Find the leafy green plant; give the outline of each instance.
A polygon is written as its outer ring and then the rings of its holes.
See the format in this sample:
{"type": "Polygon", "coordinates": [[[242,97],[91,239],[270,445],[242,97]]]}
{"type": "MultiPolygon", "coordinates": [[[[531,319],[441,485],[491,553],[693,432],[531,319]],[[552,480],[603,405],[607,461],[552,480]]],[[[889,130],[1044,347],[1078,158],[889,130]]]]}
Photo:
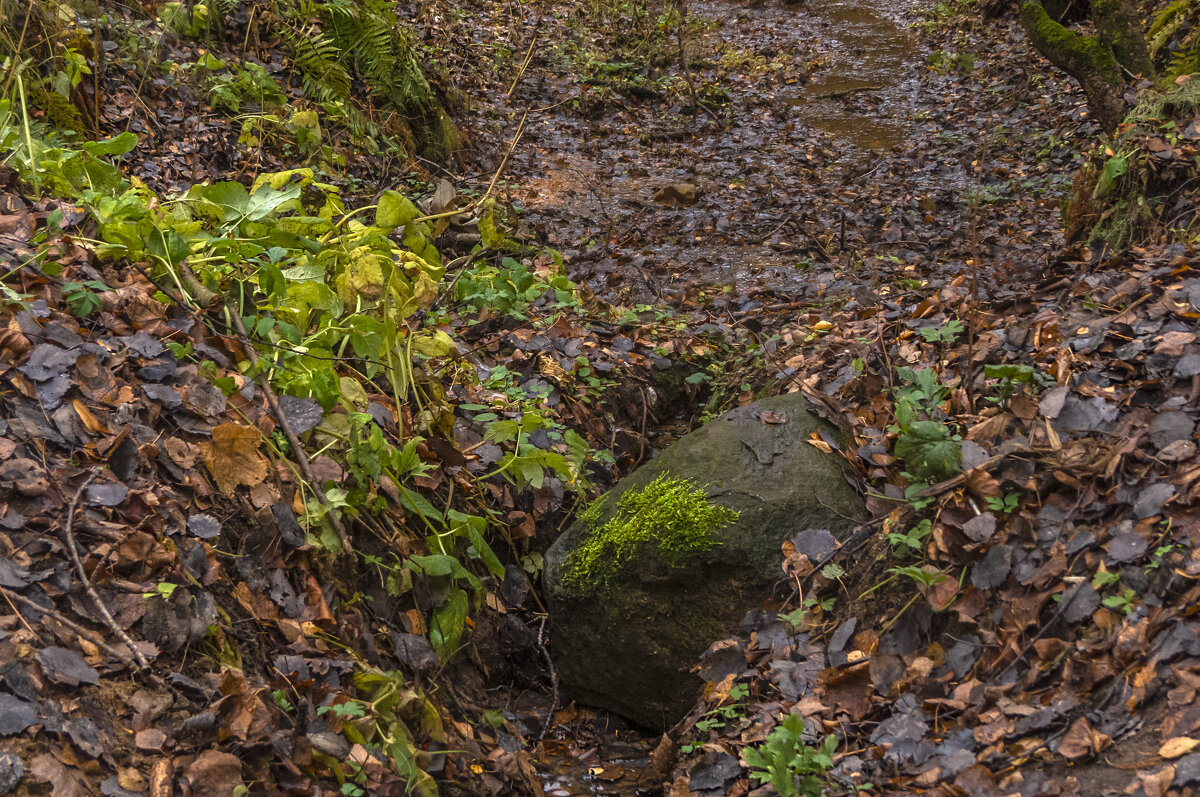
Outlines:
{"type": "Polygon", "coordinates": [[[824,774],[833,767],[833,757],[837,747],[836,737],[828,734],[815,748],[804,741],[805,723],[800,713],[793,713],[769,735],[761,747],[747,747],[741,755],[751,770],[750,778],[763,783],[769,782],[780,797],[820,797],[825,781],[824,774]]]}
{"type": "Polygon", "coordinates": [[[947,578],[945,573],[930,566],[920,567],[913,565],[891,568],[888,572],[897,576],[903,576],[911,580],[920,588],[926,588],[936,585],[947,578]]]}
{"type": "Polygon", "coordinates": [[[936,498],[932,496],[921,495],[930,485],[924,482],[916,482],[905,487],[905,501],[907,501],[914,512],[919,512],[927,508],[935,502],[936,498]]]}
{"type": "Polygon", "coordinates": [[[897,376],[907,384],[896,392],[897,402],[905,403],[915,410],[927,413],[931,413],[939,409],[948,396],[948,390],[941,382],[937,372],[929,368],[919,370],[904,366],[895,369],[897,376]]]}
{"type": "Polygon", "coordinates": [[[938,344],[953,344],[964,331],[963,323],[955,318],[939,326],[927,326],[920,329],[921,335],[926,342],[938,344]]]}
{"type": "Polygon", "coordinates": [[[1093,577],[1092,582],[1093,587],[1098,590],[1102,590],[1110,586],[1117,584],[1120,580],[1120,574],[1115,572],[1109,571],[1102,564],[1100,568],[1093,577]]]}
{"type": "Polygon", "coordinates": [[[223,110],[231,114],[240,114],[248,105],[259,111],[270,112],[288,106],[288,99],[273,76],[262,66],[249,61],[235,68],[227,68],[223,62],[214,58],[204,63],[204,68],[213,72],[206,82],[210,103],[215,110],[223,110]]]}
{"type": "Polygon", "coordinates": [[[1176,543],[1157,547],[1150,562],[1146,566],[1146,571],[1151,571],[1159,569],[1163,564],[1166,557],[1179,546],[1176,543]]]}
{"type": "Polygon", "coordinates": [[[1104,606],[1122,614],[1129,614],[1133,609],[1137,597],[1135,591],[1127,588],[1123,592],[1105,597],[1102,602],[1104,606]]]}
{"type": "MultiPolygon", "coordinates": [[[[694,724],[695,730],[705,734],[725,728],[729,722],[745,716],[746,705],[745,700],[749,693],[749,687],[745,684],[738,683],[731,687],[728,694],[729,702],[709,710],[694,724]]],[[[680,750],[685,756],[697,750],[702,746],[701,742],[695,741],[681,745],[680,750]]]]}
{"type": "Polygon", "coordinates": [[[546,428],[547,422],[543,416],[534,412],[524,412],[519,420],[498,420],[490,423],[485,434],[485,440],[500,444],[512,442],[513,446],[504,456],[496,470],[487,475],[501,475],[513,482],[540,488],[544,482],[547,470],[557,474],[566,481],[573,482],[581,472],[588,447],[585,441],[576,433],[570,430],[566,432],[568,446],[572,451],[570,460],[561,453],[540,448],[527,441],[533,433],[546,428]]]}
{"type": "Polygon", "coordinates": [[[810,596],[804,600],[803,606],[788,613],[780,613],[777,617],[795,627],[800,627],[809,613],[818,610],[824,613],[830,613],[837,601],[835,597],[820,599],[815,596],[810,596]]]}
{"type": "Polygon", "coordinates": [[[72,314],[79,318],[84,318],[99,310],[102,304],[95,292],[105,292],[111,289],[101,281],[93,280],[86,280],[82,283],[70,281],[63,284],[61,292],[62,299],[66,302],[72,314]]]}
{"type": "Polygon", "coordinates": [[[988,400],[1006,407],[1014,394],[1027,387],[1046,387],[1053,384],[1053,380],[1031,366],[1018,364],[989,364],[984,367],[985,376],[990,379],[995,379],[999,380],[997,396],[989,396],[988,400]]]}
{"type": "Polygon", "coordinates": [[[1019,508],[1022,497],[1021,491],[1013,491],[1000,496],[990,496],[986,497],[986,502],[989,509],[996,513],[1006,515],[1016,511],[1019,508]]]}
{"type": "Polygon", "coordinates": [[[901,366],[896,372],[898,377],[906,383],[896,391],[894,410],[895,424],[888,429],[898,436],[893,453],[904,461],[906,472],[913,481],[935,480],[949,477],[961,469],[961,437],[953,432],[937,416],[941,414],[941,405],[948,396],[948,390],[941,382],[936,372],[931,369],[917,370],[901,366]]]}
{"type": "Polygon", "coordinates": [[[343,702],[335,703],[319,707],[317,710],[318,715],[330,714],[340,719],[362,717],[365,715],[365,709],[363,703],[353,700],[343,702]]]}
{"type": "Polygon", "coordinates": [[[544,274],[536,274],[521,262],[505,255],[498,266],[480,260],[466,269],[458,279],[455,289],[457,301],[480,310],[488,309],[521,320],[526,320],[529,306],[540,301],[548,302],[552,306],[564,307],[577,305],[576,286],[562,273],[561,264],[556,265],[555,270],[544,274]]]}
{"type": "Polygon", "coordinates": [[[915,526],[907,532],[890,532],[887,539],[892,546],[894,553],[899,557],[921,553],[924,541],[932,532],[932,521],[927,518],[922,520],[915,526]]]}
{"type": "Polygon", "coordinates": [[[953,433],[946,424],[930,419],[897,424],[898,437],[893,452],[903,460],[908,473],[920,480],[949,478],[962,469],[961,436],[953,433]]]}
{"type": "Polygon", "coordinates": [[[288,698],[287,693],[284,689],[276,689],[271,692],[273,703],[284,712],[290,712],[294,710],[294,706],[288,698]]]}

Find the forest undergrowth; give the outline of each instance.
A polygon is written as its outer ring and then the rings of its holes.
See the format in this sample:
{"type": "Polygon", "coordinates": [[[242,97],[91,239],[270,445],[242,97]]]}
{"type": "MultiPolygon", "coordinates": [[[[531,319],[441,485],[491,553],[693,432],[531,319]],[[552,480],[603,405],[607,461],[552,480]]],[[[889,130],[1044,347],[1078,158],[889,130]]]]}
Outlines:
{"type": "MultiPolygon", "coordinates": [[[[616,776],[608,788],[743,795],[769,782],[777,793],[1091,794],[1116,781],[1158,795],[1199,783],[1195,584],[1200,282],[1193,273],[1189,208],[1198,134],[1188,80],[1144,100],[1116,138],[1100,140],[1076,89],[1032,61],[1013,19],[986,19],[973,3],[940,4],[916,18],[921,88],[906,141],[882,153],[858,153],[782,111],[775,101],[832,62],[820,39],[798,38],[790,57],[770,37],[788,28],[790,11],[718,4],[432,4],[413,10],[383,2],[234,2],[90,7],[43,0],[1,4],[4,100],[0,100],[3,412],[0,533],[0,793],[50,788],[63,794],[542,793],[545,773],[563,762],[604,771],[602,719],[560,698],[538,588],[542,553],[574,509],[700,421],[759,396],[802,389],[845,436],[840,452],[865,492],[874,519],[840,545],[814,531],[784,544],[779,591],[697,664],[709,687],[693,715],[662,740],[642,740],[647,766],[616,776]],[[751,245],[771,258],[753,279],[714,281],[711,263],[748,257],[751,245]],[[1076,163],[1086,161],[1066,218],[1075,246],[1060,236],[1059,206],[1076,163]],[[526,689],[548,695],[537,710],[518,709],[510,697],[526,689]]],[[[1183,63],[1189,6],[1174,5],[1161,57],[1183,63]]]]}

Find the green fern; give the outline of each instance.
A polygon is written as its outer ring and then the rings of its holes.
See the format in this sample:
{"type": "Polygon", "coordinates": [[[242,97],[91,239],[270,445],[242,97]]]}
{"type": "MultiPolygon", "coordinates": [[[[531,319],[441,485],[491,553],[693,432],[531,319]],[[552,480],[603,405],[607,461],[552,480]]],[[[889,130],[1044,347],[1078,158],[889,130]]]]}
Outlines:
{"type": "Polygon", "coordinates": [[[1174,0],[1155,15],[1147,35],[1147,43],[1152,57],[1158,57],[1169,44],[1171,51],[1166,63],[1165,77],[1172,79],[1180,75],[1200,71],[1200,4],[1200,0],[1174,0]],[[1182,29],[1186,31],[1181,38],[1176,39],[1182,29]]]}
{"type": "Polygon", "coordinates": [[[408,141],[415,137],[420,149],[431,157],[441,157],[457,148],[457,131],[443,110],[418,58],[415,46],[406,35],[391,0],[272,0],[274,10],[308,99],[326,107],[337,106],[335,110],[362,130],[377,129],[369,119],[371,107],[407,120],[412,135],[405,131],[399,134],[408,141]],[[365,84],[372,100],[365,116],[355,113],[350,101],[352,84],[355,78],[365,84]]]}

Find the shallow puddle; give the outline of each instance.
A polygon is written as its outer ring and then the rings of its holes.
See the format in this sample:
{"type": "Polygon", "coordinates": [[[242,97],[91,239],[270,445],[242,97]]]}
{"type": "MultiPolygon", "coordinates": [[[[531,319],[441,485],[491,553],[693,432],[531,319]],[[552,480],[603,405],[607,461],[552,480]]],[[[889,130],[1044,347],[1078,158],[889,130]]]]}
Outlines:
{"type": "Polygon", "coordinates": [[[785,100],[806,123],[858,148],[870,150],[889,150],[907,139],[912,94],[915,90],[912,64],[918,54],[918,45],[912,33],[891,18],[896,6],[875,0],[840,1],[821,4],[799,23],[815,25],[824,41],[829,60],[798,95],[785,100]]]}

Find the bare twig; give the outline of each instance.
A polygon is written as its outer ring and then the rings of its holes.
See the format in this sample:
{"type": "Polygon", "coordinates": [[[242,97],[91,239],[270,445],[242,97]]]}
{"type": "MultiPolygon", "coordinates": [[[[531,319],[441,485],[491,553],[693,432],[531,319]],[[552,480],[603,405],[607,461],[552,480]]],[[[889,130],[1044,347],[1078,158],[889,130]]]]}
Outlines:
{"type": "Polygon", "coordinates": [[[875,92],[883,90],[883,86],[869,85],[867,86],[855,87],[813,95],[811,99],[817,100],[826,99],[839,99],[859,93],[875,92]]]}
{"type": "Polygon", "coordinates": [[[511,97],[521,79],[525,73],[532,58],[533,54],[533,50],[539,35],[535,32],[530,42],[527,52],[523,61],[506,94],[506,97],[511,97]]]}
{"type": "Polygon", "coordinates": [[[259,369],[259,358],[253,343],[249,337],[241,317],[240,310],[234,308],[230,315],[252,365],[258,370],[258,384],[262,389],[269,405],[293,450],[303,478],[312,486],[317,499],[327,511],[326,516],[336,532],[345,552],[352,553],[354,549],[348,534],[340,519],[331,508],[327,497],[312,473],[311,466],[306,453],[290,423],[280,407],[278,399],[270,384],[269,375],[265,370],[259,369]]]}
{"type": "Polygon", "coordinates": [[[106,625],[117,635],[132,654],[140,670],[149,666],[147,661],[126,631],[118,625],[92,584],[83,566],[79,555],[73,530],[73,520],[81,496],[86,488],[98,474],[93,470],[78,487],[69,504],[63,530],[64,541],[86,592],[95,604],[106,625]]]}
{"type": "Polygon", "coordinates": [[[542,617],[537,638],[537,643],[547,666],[551,682],[551,703],[547,712],[538,740],[544,739],[548,733],[559,704],[559,688],[557,675],[544,638],[545,627],[548,615],[542,617]]]}
{"type": "MultiPolygon", "coordinates": [[[[130,655],[122,653],[105,642],[97,633],[86,628],[71,620],[56,610],[41,605],[19,593],[11,592],[0,586],[0,592],[10,603],[14,601],[38,612],[48,615],[76,633],[82,638],[102,649],[116,660],[128,663],[133,663],[130,655]]],[[[134,656],[139,655],[137,649],[130,647],[134,656]]]]}

